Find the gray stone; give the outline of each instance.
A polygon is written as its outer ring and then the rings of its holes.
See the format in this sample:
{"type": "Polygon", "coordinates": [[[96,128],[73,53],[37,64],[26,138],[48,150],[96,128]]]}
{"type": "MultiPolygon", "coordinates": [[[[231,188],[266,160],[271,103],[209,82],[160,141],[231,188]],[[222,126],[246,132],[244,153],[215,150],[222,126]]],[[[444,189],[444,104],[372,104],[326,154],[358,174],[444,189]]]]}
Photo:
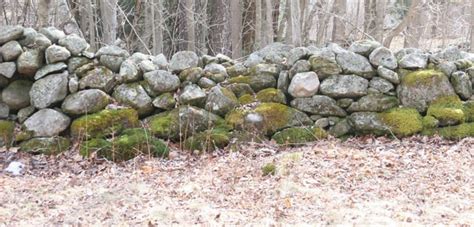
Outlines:
{"type": "Polygon", "coordinates": [[[106,45],[108,46],[101,47],[96,53],[96,57],[100,57],[104,55],[115,56],[126,58],[127,58],[130,56],[128,52],[125,50],[117,46],[113,45],[106,45]]]}
{"type": "Polygon", "coordinates": [[[71,53],[65,48],[61,46],[53,45],[52,45],[48,47],[45,52],[46,60],[47,63],[50,64],[58,62],[66,62],[69,58],[71,55],[71,53]]]}
{"type": "Polygon", "coordinates": [[[62,104],[61,108],[66,114],[79,115],[90,114],[98,112],[103,109],[109,104],[110,104],[111,100],[110,96],[101,90],[97,89],[87,89],[89,90],[84,90],[70,95],[66,97],[62,104]]]}
{"type": "Polygon", "coordinates": [[[0,76],[0,88],[4,88],[4,87],[8,86],[8,85],[9,82],[7,78],[1,75],[0,76]]]}
{"type": "Polygon", "coordinates": [[[348,108],[354,101],[353,99],[347,98],[341,98],[343,99],[338,99],[337,101],[337,105],[342,108],[348,108]]]}
{"type": "Polygon", "coordinates": [[[387,134],[389,131],[389,127],[386,126],[382,121],[377,113],[369,112],[356,112],[351,114],[348,118],[349,121],[355,132],[356,132],[360,134],[369,134],[380,135],[387,134]]]}
{"type": "Polygon", "coordinates": [[[165,55],[163,54],[158,54],[160,55],[152,56],[150,57],[153,63],[159,67],[159,69],[165,70],[167,69],[169,64],[165,55]]]}
{"type": "Polygon", "coordinates": [[[26,130],[32,132],[34,137],[46,137],[57,136],[68,128],[70,123],[70,118],[64,114],[58,111],[51,109],[42,109],[35,113],[26,120],[23,124],[26,130]]]}
{"type": "Polygon", "coordinates": [[[289,85],[291,81],[289,77],[288,71],[284,70],[280,72],[277,82],[277,88],[286,93],[288,90],[289,85]]]}
{"type": "Polygon", "coordinates": [[[149,72],[144,74],[144,78],[146,83],[149,85],[151,90],[159,94],[165,93],[168,92],[173,92],[178,89],[180,85],[180,81],[178,77],[175,75],[170,73],[170,72],[162,70],[157,70],[155,71],[149,72]]]}
{"type": "Polygon", "coordinates": [[[24,28],[20,26],[2,26],[2,27],[0,30],[0,45],[4,45],[3,44],[13,40],[16,40],[22,37],[24,30],[24,28]]]}
{"type": "Polygon", "coordinates": [[[466,100],[470,98],[473,94],[473,92],[472,83],[468,74],[462,71],[457,71],[452,74],[450,80],[453,87],[455,91],[461,98],[461,99],[466,100]]]}
{"type": "Polygon", "coordinates": [[[17,110],[26,107],[30,105],[30,98],[29,93],[33,83],[31,81],[23,80],[16,80],[9,84],[2,92],[2,101],[6,103],[10,108],[10,109],[17,110]]]}
{"type": "Polygon", "coordinates": [[[18,118],[18,122],[21,123],[22,123],[32,115],[36,110],[37,109],[32,106],[28,106],[28,107],[23,108],[19,110],[17,114],[18,118]]]}
{"type": "Polygon", "coordinates": [[[57,62],[59,63],[49,64],[44,66],[37,71],[34,77],[35,81],[36,80],[40,79],[50,74],[61,72],[67,69],[67,65],[63,62],[57,62]]]}
{"type": "Polygon", "coordinates": [[[101,55],[99,59],[99,62],[104,66],[108,68],[114,72],[117,73],[120,71],[120,68],[123,61],[126,60],[126,57],[120,56],[105,55],[101,55]]]}
{"type": "Polygon", "coordinates": [[[68,92],[68,76],[67,72],[59,74],[54,74],[50,75],[38,80],[33,84],[29,93],[30,95],[30,101],[33,106],[39,109],[47,108],[53,104],[61,101],[65,98],[68,92]]]}
{"type": "Polygon", "coordinates": [[[371,78],[376,74],[374,69],[369,62],[364,56],[347,51],[346,51],[336,55],[336,60],[338,64],[339,64],[345,74],[355,74],[369,79],[371,78]]]}
{"type": "Polygon", "coordinates": [[[372,51],[373,52],[369,55],[370,63],[371,63],[376,67],[380,66],[384,66],[384,67],[392,70],[396,69],[398,65],[396,57],[394,55],[388,48],[381,46],[372,51]]]}
{"type": "Polygon", "coordinates": [[[109,69],[103,66],[98,66],[87,72],[79,81],[79,89],[93,88],[100,89],[108,93],[113,89],[116,84],[115,77],[112,71],[109,69]]]}
{"type": "Polygon", "coordinates": [[[312,53],[314,54],[309,58],[309,61],[311,65],[312,70],[316,72],[320,78],[320,79],[324,79],[328,77],[328,76],[335,75],[342,73],[342,69],[341,68],[338,64],[336,60],[336,55],[332,52],[326,49],[323,49],[312,53]]]}
{"type": "Polygon", "coordinates": [[[117,81],[121,83],[125,83],[134,82],[140,80],[142,77],[142,75],[138,68],[138,66],[131,60],[126,60],[124,61],[123,61],[120,68],[119,73],[116,77],[117,81]]]}
{"type": "Polygon", "coordinates": [[[77,75],[73,74],[69,76],[68,88],[70,93],[76,93],[79,89],[79,77],[78,79],[77,75]]]}
{"type": "Polygon", "coordinates": [[[15,61],[21,54],[23,52],[20,44],[16,41],[11,41],[4,44],[4,45],[0,47],[0,54],[3,58],[4,61],[15,61]]]}
{"type": "Polygon", "coordinates": [[[25,28],[24,31],[23,38],[18,42],[24,47],[34,49],[38,49],[42,51],[43,51],[52,44],[50,40],[44,35],[35,31],[34,29],[30,28],[25,28]]]}
{"type": "Polygon", "coordinates": [[[227,71],[225,67],[219,64],[213,63],[206,65],[204,69],[204,73],[216,74],[220,74],[224,76],[226,79],[228,76],[227,71]]]}
{"type": "Polygon", "coordinates": [[[206,89],[211,88],[217,85],[214,81],[208,78],[204,77],[203,77],[199,79],[198,84],[200,87],[206,89]]]}
{"type": "Polygon", "coordinates": [[[89,63],[91,63],[91,60],[85,57],[70,57],[68,61],[68,72],[72,74],[76,72],[76,69],[80,68],[80,67],[89,63]]]}
{"type": "Polygon", "coordinates": [[[201,78],[203,75],[203,69],[199,67],[192,67],[194,68],[189,68],[184,70],[179,73],[179,77],[181,81],[189,81],[193,83],[197,83],[201,78]]]}
{"type": "Polygon", "coordinates": [[[374,50],[377,48],[382,46],[379,42],[371,40],[360,40],[362,41],[357,41],[352,43],[350,46],[348,50],[361,55],[368,57],[372,52],[374,50]]]}
{"type": "Polygon", "coordinates": [[[214,86],[216,87],[211,88],[205,105],[205,109],[211,112],[221,116],[225,116],[228,112],[235,108],[238,104],[238,102],[237,98],[233,92],[225,88],[218,86],[214,86]]]}
{"type": "MultiPolygon", "coordinates": [[[[0,102],[0,119],[7,119],[9,116],[10,109],[8,105],[6,103],[0,102]]],[[[2,138],[0,138],[0,139],[4,139],[2,138]]]]}
{"type": "Polygon", "coordinates": [[[44,59],[42,50],[37,49],[28,49],[28,50],[24,52],[18,57],[17,62],[17,71],[21,74],[25,75],[26,76],[34,76],[36,72],[43,64],[44,59]]]}
{"type": "Polygon", "coordinates": [[[329,97],[320,95],[314,95],[316,96],[305,98],[297,98],[291,101],[291,106],[297,109],[308,113],[320,115],[325,116],[339,116],[343,117],[346,116],[346,112],[341,108],[337,104],[335,100],[329,97]]]}
{"type": "Polygon", "coordinates": [[[296,98],[305,97],[309,97],[315,95],[318,91],[320,84],[319,79],[317,74],[313,72],[305,72],[303,73],[299,73],[294,76],[288,88],[288,93],[292,96],[296,98]]]}
{"type": "Polygon", "coordinates": [[[369,88],[372,88],[376,90],[381,93],[387,93],[394,90],[395,89],[394,85],[387,80],[380,77],[375,77],[371,79],[369,83],[369,88]]]}
{"type": "Polygon", "coordinates": [[[397,98],[393,96],[388,96],[379,94],[375,94],[373,95],[368,95],[361,98],[357,101],[352,103],[347,110],[350,112],[382,112],[389,109],[396,107],[400,104],[397,98]]]}
{"type": "Polygon", "coordinates": [[[14,75],[16,71],[16,64],[13,62],[2,62],[4,63],[0,63],[0,76],[2,76],[6,78],[12,78],[14,75]]]}
{"type": "Polygon", "coordinates": [[[315,125],[313,126],[320,128],[322,128],[323,129],[328,127],[329,125],[329,119],[327,118],[321,118],[315,121],[315,125]]]}
{"type": "Polygon", "coordinates": [[[412,53],[406,55],[400,59],[399,64],[400,68],[409,69],[422,69],[426,68],[428,61],[428,56],[427,54],[419,53],[412,53]]]}
{"type": "Polygon", "coordinates": [[[191,85],[186,86],[183,90],[179,96],[179,103],[183,105],[191,105],[199,107],[204,107],[206,99],[206,93],[198,86],[194,84],[189,84],[191,85]]]}
{"type": "Polygon", "coordinates": [[[290,79],[292,79],[294,75],[298,73],[307,72],[311,70],[311,66],[309,62],[310,61],[304,60],[299,60],[290,68],[289,73],[290,79]]]}
{"type": "Polygon", "coordinates": [[[385,79],[394,84],[399,84],[400,82],[400,80],[399,75],[395,72],[389,69],[382,67],[384,66],[380,66],[377,68],[377,72],[380,77],[385,79]]]}
{"type": "Polygon", "coordinates": [[[175,108],[176,102],[176,101],[171,93],[165,93],[155,98],[152,103],[154,107],[165,110],[170,110],[174,108],[175,108]]]}
{"type": "Polygon", "coordinates": [[[328,133],[336,138],[341,137],[350,133],[352,129],[351,125],[347,119],[343,119],[345,120],[340,121],[334,125],[334,126],[329,129],[328,133]]]}
{"type": "Polygon", "coordinates": [[[226,69],[228,76],[232,77],[241,76],[239,75],[244,75],[246,74],[248,69],[242,63],[238,63],[234,65],[226,68],[226,69]]]}
{"type": "Polygon", "coordinates": [[[226,88],[233,92],[236,96],[236,97],[240,97],[247,94],[252,95],[256,94],[255,93],[250,86],[250,85],[243,83],[236,83],[234,84],[230,84],[226,86],[226,88]]]}
{"type": "Polygon", "coordinates": [[[265,76],[272,76],[276,78],[278,76],[279,72],[279,70],[276,64],[257,64],[249,69],[249,75],[252,76],[256,77],[265,76]]]}
{"type": "Polygon", "coordinates": [[[58,44],[67,48],[73,56],[78,56],[85,50],[89,47],[89,44],[82,38],[75,34],[70,34],[63,38],[58,41],[58,44]]]}
{"type": "Polygon", "coordinates": [[[44,27],[40,29],[39,32],[44,35],[50,40],[54,43],[58,43],[58,41],[66,36],[64,32],[54,27],[44,27]]]}
{"type": "Polygon", "coordinates": [[[355,98],[363,96],[367,94],[367,89],[369,84],[368,80],[356,75],[334,75],[336,76],[331,76],[323,81],[320,86],[320,90],[322,94],[335,98],[355,98]]]}
{"type": "Polygon", "coordinates": [[[251,67],[257,64],[265,62],[277,64],[280,64],[284,62],[288,57],[290,52],[294,47],[294,46],[282,43],[276,42],[274,42],[257,51],[253,53],[248,57],[244,63],[245,67],[251,67]]]}
{"type": "Polygon", "coordinates": [[[199,59],[195,52],[189,51],[181,51],[176,53],[171,57],[169,68],[172,72],[178,72],[183,70],[187,68],[190,68],[198,66],[198,63],[199,59]]]}
{"type": "Polygon", "coordinates": [[[460,50],[457,46],[450,46],[452,47],[448,47],[439,52],[435,53],[430,56],[430,58],[433,62],[438,63],[444,60],[445,61],[455,61],[463,58],[462,54],[460,50]]]}
{"type": "Polygon", "coordinates": [[[310,52],[308,48],[304,47],[297,47],[290,50],[287,61],[287,65],[290,66],[294,65],[297,61],[302,59],[306,59],[310,56],[310,52]]]}
{"type": "Polygon", "coordinates": [[[404,57],[407,55],[412,54],[422,54],[424,53],[420,50],[415,48],[405,48],[403,49],[402,49],[395,53],[395,55],[398,61],[399,61],[404,57]]]}
{"type": "Polygon", "coordinates": [[[114,92],[113,96],[120,104],[124,105],[129,106],[136,110],[140,116],[144,116],[150,114],[153,110],[152,100],[143,87],[138,83],[134,83],[130,84],[122,84],[117,87],[114,92]]]}
{"type": "Polygon", "coordinates": [[[139,52],[136,52],[134,53],[127,59],[130,60],[133,62],[138,65],[140,62],[146,60],[150,60],[150,56],[139,52]]]}
{"type": "Polygon", "coordinates": [[[139,66],[140,70],[144,73],[160,69],[157,65],[156,65],[150,60],[143,60],[145,61],[141,61],[138,66],[139,66]]]}
{"type": "Polygon", "coordinates": [[[223,54],[219,53],[215,56],[220,64],[226,62],[233,62],[233,60],[229,57],[223,54]]]}

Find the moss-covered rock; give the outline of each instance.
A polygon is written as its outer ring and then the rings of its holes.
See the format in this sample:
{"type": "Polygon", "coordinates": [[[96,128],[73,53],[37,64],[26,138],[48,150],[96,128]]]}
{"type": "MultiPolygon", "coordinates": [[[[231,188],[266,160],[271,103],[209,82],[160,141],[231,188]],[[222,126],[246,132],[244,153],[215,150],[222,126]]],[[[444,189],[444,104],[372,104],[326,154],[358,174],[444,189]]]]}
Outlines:
{"type": "Polygon", "coordinates": [[[84,142],[81,147],[80,152],[82,156],[88,157],[91,153],[96,152],[98,157],[106,158],[106,159],[114,161],[125,161],[133,158],[139,155],[147,155],[155,157],[167,157],[169,153],[168,146],[162,141],[153,137],[151,133],[145,129],[141,128],[126,129],[121,135],[110,141],[103,139],[94,139],[84,142]]]}
{"type": "Polygon", "coordinates": [[[6,120],[0,120],[0,146],[5,146],[9,147],[12,144],[14,137],[15,122],[6,120]]]}
{"type": "Polygon", "coordinates": [[[402,105],[406,107],[415,108],[420,112],[425,112],[430,103],[435,100],[441,97],[446,96],[454,96],[456,95],[452,86],[447,76],[443,73],[439,71],[431,70],[421,70],[412,72],[402,77],[401,83],[397,89],[398,97],[402,105]]]}
{"type": "Polygon", "coordinates": [[[422,131],[423,127],[422,118],[418,111],[413,108],[395,108],[380,114],[383,123],[388,126],[391,132],[392,132],[397,136],[403,137],[410,136],[422,131]]]}
{"type": "Polygon", "coordinates": [[[422,124],[424,129],[431,129],[435,128],[439,126],[439,121],[435,118],[432,116],[424,116],[422,120],[422,124]]]}
{"type": "Polygon", "coordinates": [[[302,127],[291,127],[293,128],[288,128],[274,134],[272,138],[274,140],[279,144],[302,144],[315,141],[320,139],[327,138],[328,134],[325,130],[317,127],[312,128],[302,127]]]}
{"type": "Polygon", "coordinates": [[[256,129],[267,135],[273,135],[276,131],[293,126],[301,126],[310,125],[314,122],[304,113],[295,109],[279,103],[261,103],[249,110],[235,109],[226,115],[226,120],[234,129],[252,130],[256,129]]]}
{"type": "Polygon", "coordinates": [[[468,101],[464,103],[463,110],[465,114],[466,122],[474,122],[474,101],[468,101]]]}
{"type": "Polygon", "coordinates": [[[432,102],[427,111],[427,115],[436,118],[439,122],[440,126],[444,126],[460,124],[464,122],[466,118],[464,111],[464,107],[459,97],[454,95],[455,96],[449,96],[441,97],[436,100],[432,102]]]}
{"type": "Polygon", "coordinates": [[[432,129],[427,129],[423,130],[423,134],[428,136],[437,135],[449,139],[460,139],[468,137],[473,137],[474,135],[474,123],[465,123],[458,125],[432,129]]]}
{"type": "Polygon", "coordinates": [[[237,83],[241,83],[248,84],[252,89],[253,90],[257,92],[266,88],[276,87],[277,83],[276,79],[274,76],[266,74],[261,74],[263,75],[253,76],[240,76],[231,78],[226,81],[231,84],[237,83]]]}
{"type": "Polygon", "coordinates": [[[279,89],[271,88],[266,88],[268,89],[264,89],[258,92],[256,96],[256,99],[261,102],[270,102],[286,104],[287,103],[285,94],[280,90],[279,89]]]}
{"type": "Polygon", "coordinates": [[[253,96],[255,95],[246,94],[244,95],[243,95],[239,98],[238,99],[239,104],[244,105],[252,103],[257,101],[257,99],[253,96]]]}
{"type": "Polygon", "coordinates": [[[222,118],[203,109],[190,106],[185,106],[165,112],[149,117],[146,121],[151,132],[155,135],[161,138],[179,141],[180,138],[184,139],[196,133],[215,128],[230,128],[222,118]]]}
{"type": "Polygon", "coordinates": [[[76,138],[84,139],[88,139],[93,138],[102,137],[114,134],[118,134],[124,129],[138,126],[139,122],[138,118],[138,114],[136,110],[129,108],[122,109],[106,109],[94,114],[88,115],[83,116],[73,121],[71,125],[71,135],[76,138]]]}
{"type": "Polygon", "coordinates": [[[26,152],[35,154],[56,155],[61,153],[69,149],[71,145],[71,143],[69,139],[62,137],[41,137],[37,138],[33,138],[21,143],[20,146],[20,150],[26,152]]]}
{"type": "Polygon", "coordinates": [[[196,150],[203,151],[213,151],[217,148],[223,148],[229,144],[230,138],[230,133],[227,129],[215,128],[217,129],[208,130],[196,134],[188,138],[184,142],[184,148],[192,151],[196,150]]]}

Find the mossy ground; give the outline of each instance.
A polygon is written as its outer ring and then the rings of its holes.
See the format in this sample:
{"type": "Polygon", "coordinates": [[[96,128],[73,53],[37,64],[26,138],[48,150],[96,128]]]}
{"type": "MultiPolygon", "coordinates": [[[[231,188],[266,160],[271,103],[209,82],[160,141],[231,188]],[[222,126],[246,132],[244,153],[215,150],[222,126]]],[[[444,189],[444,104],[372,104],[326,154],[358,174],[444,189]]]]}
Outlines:
{"type": "Polygon", "coordinates": [[[416,109],[412,108],[395,108],[379,114],[383,123],[387,125],[392,132],[397,136],[404,137],[413,135],[419,132],[423,129],[422,117],[416,109]]]}
{"type": "Polygon", "coordinates": [[[294,127],[292,128],[288,128],[274,134],[272,138],[274,140],[279,144],[289,144],[287,145],[296,144],[302,144],[315,141],[321,139],[327,138],[328,134],[325,130],[317,127],[313,128],[298,127],[294,127]]]}
{"type": "Polygon", "coordinates": [[[99,139],[94,139],[84,142],[81,147],[80,152],[82,156],[88,157],[92,152],[96,152],[98,157],[106,158],[106,159],[114,161],[123,161],[131,159],[139,155],[146,155],[154,157],[167,157],[169,153],[169,150],[166,144],[162,141],[152,136],[152,135],[147,129],[140,128],[125,129],[121,135],[111,140],[99,139]]]}
{"type": "Polygon", "coordinates": [[[429,136],[438,135],[447,139],[460,139],[468,137],[474,137],[474,123],[464,123],[459,125],[453,126],[444,127],[431,129],[427,129],[423,130],[422,134],[425,135],[429,136]]]}
{"type": "Polygon", "coordinates": [[[88,115],[83,116],[73,121],[71,125],[71,135],[76,138],[85,139],[89,139],[99,137],[103,137],[108,136],[112,134],[118,134],[124,129],[138,126],[139,122],[138,118],[138,114],[136,110],[128,108],[124,109],[107,109],[94,114],[88,115]]]}
{"type": "Polygon", "coordinates": [[[262,165],[261,171],[262,169],[262,174],[263,176],[274,175],[276,174],[276,165],[273,163],[268,163],[263,166],[262,165]]]}

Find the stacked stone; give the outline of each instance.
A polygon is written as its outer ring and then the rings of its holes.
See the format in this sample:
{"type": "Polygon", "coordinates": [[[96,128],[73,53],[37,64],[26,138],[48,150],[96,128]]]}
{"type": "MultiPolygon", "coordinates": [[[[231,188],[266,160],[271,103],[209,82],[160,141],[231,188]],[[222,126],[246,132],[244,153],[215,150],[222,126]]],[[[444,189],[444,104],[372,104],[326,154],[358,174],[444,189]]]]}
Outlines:
{"type": "Polygon", "coordinates": [[[128,150],[149,151],[142,143],[152,141],[155,157],[168,154],[164,140],[184,143],[186,149],[207,150],[227,146],[232,139],[241,141],[273,139],[279,143],[297,144],[314,141],[329,134],[338,137],[356,134],[392,135],[400,137],[421,133],[428,135],[440,134],[448,138],[460,138],[474,135],[473,66],[474,54],[461,51],[455,47],[430,53],[411,48],[403,49],[395,53],[376,42],[367,40],[355,42],[346,50],[335,44],[329,44],[324,47],[294,47],[290,45],[275,43],[253,53],[241,63],[221,54],[200,57],[194,52],[182,51],[173,55],[169,62],[163,54],[155,56],[138,53],[131,54],[117,46],[106,46],[93,53],[84,39],[74,34],[67,35],[52,27],[36,30],[17,26],[8,26],[0,28],[0,86],[1,90],[0,111],[0,143],[6,146],[19,144],[23,150],[31,152],[56,153],[68,149],[71,140],[83,141],[81,151],[85,156],[97,151],[107,158],[124,160],[136,156],[128,150]],[[109,151],[118,147],[121,154],[115,157],[109,151]]]}

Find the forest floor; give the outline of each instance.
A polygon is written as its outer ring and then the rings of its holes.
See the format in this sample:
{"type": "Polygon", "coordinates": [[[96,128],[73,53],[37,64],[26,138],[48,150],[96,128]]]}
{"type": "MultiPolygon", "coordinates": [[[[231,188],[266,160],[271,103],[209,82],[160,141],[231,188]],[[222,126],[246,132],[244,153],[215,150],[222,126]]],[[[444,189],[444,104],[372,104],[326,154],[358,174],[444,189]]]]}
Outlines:
{"type": "Polygon", "coordinates": [[[369,225],[432,224],[474,225],[474,138],[452,141],[418,136],[401,140],[365,137],[351,138],[345,141],[330,139],[299,147],[284,148],[269,144],[253,144],[243,147],[239,152],[196,155],[174,150],[168,160],[140,158],[121,164],[84,160],[72,153],[54,158],[24,155],[13,150],[0,152],[0,165],[13,157],[26,164],[26,173],[16,177],[0,172],[0,225],[24,226],[97,224],[104,225],[128,225],[211,224],[257,224],[261,225],[284,224],[352,224],[369,225]],[[276,167],[276,174],[263,176],[262,166],[272,162],[276,167]]]}

